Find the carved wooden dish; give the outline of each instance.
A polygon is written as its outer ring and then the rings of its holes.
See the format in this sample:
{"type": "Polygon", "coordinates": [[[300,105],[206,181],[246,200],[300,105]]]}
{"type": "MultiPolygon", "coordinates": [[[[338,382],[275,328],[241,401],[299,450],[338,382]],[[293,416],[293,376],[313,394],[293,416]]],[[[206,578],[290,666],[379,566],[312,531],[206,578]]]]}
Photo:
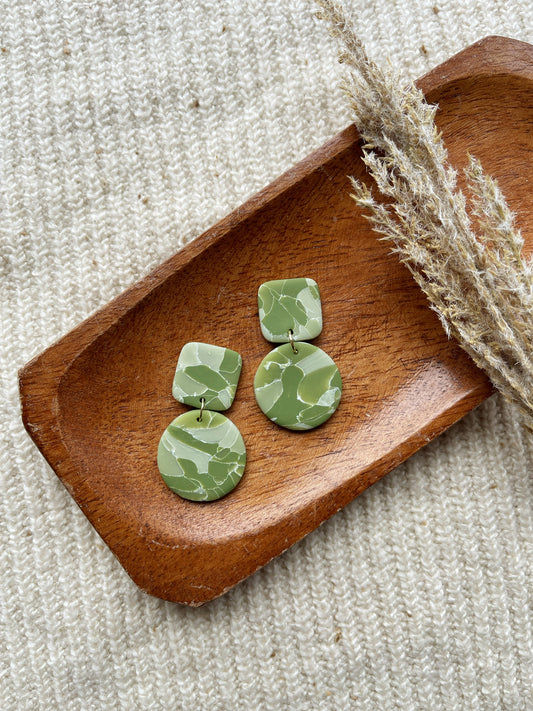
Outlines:
{"type": "MultiPolygon", "coordinates": [[[[488,381],[456,344],[448,340],[408,272],[377,238],[348,195],[348,174],[364,177],[357,132],[349,127],[25,366],[19,375],[23,417],[27,430],[70,493],[137,585],[154,596],[195,606],[217,597],[293,544],[492,393],[488,381]],[[172,399],[171,384],[179,350],[190,339],[231,347],[241,353],[244,364],[236,400],[227,414],[243,434],[248,454],[247,470],[239,486],[224,499],[208,504],[183,501],[165,486],[156,467],[157,446],[162,431],[175,416],[188,409],[172,399]],[[255,369],[272,346],[262,338],[257,317],[257,289],[262,281],[297,276],[313,277],[321,288],[325,328],[316,342],[340,367],[344,389],[340,408],[325,425],[304,434],[281,429],[264,417],[255,404],[252,383],[255,369]]],[[[533,47],[516,41],[492,37],[475,44],[425,76],[419,83],[431,102],[439,103],[438,124],[443,131],[452,163],[461,168],[469,150],[498,178],[526,238],[532,231],[531,186],[533,182],[533,47]]]]}

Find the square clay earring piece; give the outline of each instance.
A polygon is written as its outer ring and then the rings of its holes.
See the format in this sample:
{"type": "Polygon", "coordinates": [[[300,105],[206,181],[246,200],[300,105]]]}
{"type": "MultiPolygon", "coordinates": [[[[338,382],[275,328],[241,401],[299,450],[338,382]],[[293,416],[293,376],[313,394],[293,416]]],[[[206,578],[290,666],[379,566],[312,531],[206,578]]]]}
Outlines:
{"type": "Polygon", "coordinates": [[[237,352],[223,347],[197,342],[188,342],[183,347],[180,353],[174,378],[172,392],[174,397],[180,402],[197,408],[201,408],[201,398],[205,399],[205,409],[219,411],[227,410],[233,402],[242,366],[242,358],[237,352]]]}
{"type": "Polygon", "coordinates": [[[321,333],[322,327],[322,318],[321,299],[317,283],[311,278],[294,278],[292,279],[276,280],[263,283],[259,288],[258,295],[259,315],[262,334],[266,340],[276,343],[289,342],[289,331],[292,331],[294,341],[303,341],[313,339],[321,333]]]}

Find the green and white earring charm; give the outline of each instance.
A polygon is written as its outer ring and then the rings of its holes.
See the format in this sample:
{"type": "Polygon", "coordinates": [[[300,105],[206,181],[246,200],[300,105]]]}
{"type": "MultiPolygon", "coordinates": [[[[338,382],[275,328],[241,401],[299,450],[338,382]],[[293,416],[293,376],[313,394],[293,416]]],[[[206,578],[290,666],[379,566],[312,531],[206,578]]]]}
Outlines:
{"type": "Polygon", "coordinates": [[[324,351],[306,341],[318,336],[322,329],[322,311],[320,293],[316,282],[308,277],[265,282],[259,287],[258,298],[260,324],[263,335],[268,341],[283,344],[275,348],[263,359],[255,375],[254,384],[255,397],[260,408],[267,417],[278,425],[293,430],[309,430],[322,424],[334,413],[340,402],[342,387],[341,376],[335,363],[324,351]]]}
{"type": "Polygon", "coordinates": [[[198,342],[189,342],[184,345],[179,357],[172,388],[173,395],[180,402],[198,408],[176,417],[162,435],[158,449],[157,462],[162,478],[170,489],[183,498],[193,501],[213,501],[226,495],[237,485],[243,474],[246,461],[246,452],[243,439],[238,429],[221,411],[227,410],[233,402],[242,366],[241,356],[230,349],[198,342]]]}

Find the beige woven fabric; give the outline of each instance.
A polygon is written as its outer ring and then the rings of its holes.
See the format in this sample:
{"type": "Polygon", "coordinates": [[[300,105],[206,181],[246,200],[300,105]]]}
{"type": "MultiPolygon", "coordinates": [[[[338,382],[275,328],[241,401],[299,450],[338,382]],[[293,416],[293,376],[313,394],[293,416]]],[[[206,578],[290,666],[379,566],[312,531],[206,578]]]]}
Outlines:
{"type": "MultiPolygon", "coordinates": [[[[7,711],[133,709],[200,711],[411,710],[533,710],[533,636],[531,618],[533,543],[533,438],[523,432],[513,412],[496,397],[490,400],[281,557],[218,600],[196,611],[150,598],[135,588],[23,432],[19,413],[16,370],[31,357],[348,123],[333,45],[305,0],[205,0],[197,3],[172,0],[3,0],[0,4],[1,315],[0,374],[2,385],[0,438],[0,708],[7,711]]],[[[477,39],[495,33],[533,41],[533,8],[527,0],[345,0],[372,55],[402,66],[414,78],[477,39]]]]}

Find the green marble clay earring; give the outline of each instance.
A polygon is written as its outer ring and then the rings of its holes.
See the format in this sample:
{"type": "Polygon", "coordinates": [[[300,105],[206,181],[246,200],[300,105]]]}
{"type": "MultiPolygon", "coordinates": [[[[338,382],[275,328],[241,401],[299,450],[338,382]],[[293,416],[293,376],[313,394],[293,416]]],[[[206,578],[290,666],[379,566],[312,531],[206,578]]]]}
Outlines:
{"type": "Polygon", "coordinates": [[[315,281],[308,278],[268,281],[259,287],[258,298],[260,323],[263,336],[269,341],[283,344],[272,351],[263,359],[255,375],[254,388],[257,403],[266,416],[278,425],[293,430],[306,430],[314,428],[326,421],[336,410],[340,401],[342,386],[339,370],[332,359],[323,350],[305,341],[318,337],[322,329],[322,313],[319,289],[315,281]]]}
{"type": "Polygon", "coordinates": [[[233,402],[242,366],[241,355],[229,349],[197,342],[190,342],[184,345],[179,357],[172,389],[173,395],[179,402],[200,408],[180,415],[166,428],[159,443],[157,459],[159,470],[163,479],[170,489],[183,498],[193,501],[210,501],[220,498],[230,492],[239,482],[244,471],[246,460],[245,446],[238,428],[220,412],[229,408],[233,402]]]}

